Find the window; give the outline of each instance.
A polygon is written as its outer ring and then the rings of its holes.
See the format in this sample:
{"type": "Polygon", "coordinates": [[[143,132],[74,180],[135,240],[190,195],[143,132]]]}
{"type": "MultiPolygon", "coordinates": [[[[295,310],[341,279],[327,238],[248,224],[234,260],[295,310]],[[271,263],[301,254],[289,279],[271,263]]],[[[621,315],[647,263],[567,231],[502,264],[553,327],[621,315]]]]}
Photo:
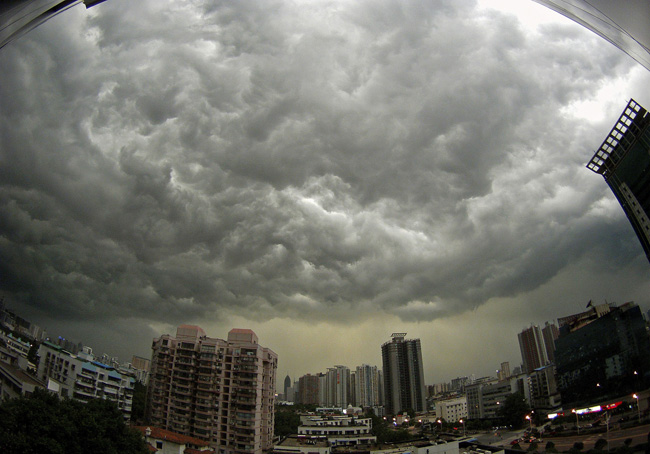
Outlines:
{"type": "Polygon", "coordinates": [[[160,450],[161,449],[163,448],[163,442],[161,441],[156,441],[156,448],[160,450]]]}

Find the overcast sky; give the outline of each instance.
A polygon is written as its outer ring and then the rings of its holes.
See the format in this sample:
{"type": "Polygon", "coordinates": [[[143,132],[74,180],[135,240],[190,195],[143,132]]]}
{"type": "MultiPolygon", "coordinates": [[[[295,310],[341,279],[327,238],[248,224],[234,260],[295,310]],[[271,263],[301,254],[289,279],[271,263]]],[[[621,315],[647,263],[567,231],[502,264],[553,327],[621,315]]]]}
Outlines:
{"type": "Polygon", "coordinates": [[[230,328],[250,328],[279,355],[278,382],[340,364],[353,368],[364,363],[381,366],[380,346],[396,331],[421,339],[427,384],[462,376],[493,374],[504,360],[513,368],[521,363],[517,335],[523,328],[584,310],[587,303],[636,301],[644,311],[650,308],[650,266],[623,212],[603,180],[585,167],[631,97],[650,108],[650,73],[614,47],[587,30],[533,2],[455,0],[419,1],[215,1],[111,0],[87,11],[78,5],[0,50],[0,292],[7,306],[55,334],[127,360],[133,355],[150,356],[151,339],[184,324],[199,324],[210,336],[225,338],[230,328]]]}

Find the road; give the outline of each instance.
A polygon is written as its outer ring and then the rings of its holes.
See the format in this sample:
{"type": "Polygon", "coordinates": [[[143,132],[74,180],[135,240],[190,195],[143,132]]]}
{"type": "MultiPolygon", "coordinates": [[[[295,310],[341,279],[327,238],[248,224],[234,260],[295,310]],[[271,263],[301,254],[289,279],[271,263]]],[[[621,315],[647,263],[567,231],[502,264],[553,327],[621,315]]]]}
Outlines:
{"type": "MultiPolygon", "coordinates": [[[[584,452],[592,449],[596,441],[600,438],[609,439],[610,449],[618,447],[623,445],[626,439],[631,438],[632,442],[631,446],[635,446],[647,441],[650,430],[650,425],[643,425],[623,429],[609,430],[609,438],[606,433],[581,435],[577,435],[569,437],[549,437],[545,439],[542,444],[545,445],[547,441],[552,441],[558,451],[566,451],[570,449],[574,443],[580,441],[584,443],[584,452]]],[[[527,445],[523,444],[524,450],[527,445]]]]}
{"type": "MultiPolygon", "coordinates": [[[[623,445],[626,439],[632,438],[632,447],[647,441],[650,430],[650,425],[643,425],[622,429],[610,430],[608,438],[607,433],[579,435],[575,435],[567,437],[559,437],[557,436],[544,438],[539,447],[543,449],[547,442],[552,441],[555,445],[556,449],[561,452],[567,451],[573,447],[574,443],[579,441],[584,443],[583,453],[594,447],[595,442],[600,438],[609,439],[610,450],[623,445]]],[[[481,434],[475,436],[480,444],[486,444],[496,446],[509,446],[511,441],[522,436],[523,431],[515,431],[511,432],[500,432],[497,436],[493,433],[481,434]]],[[[520,443],[524,451],[530,446],[526,443],[520,443]]]]}

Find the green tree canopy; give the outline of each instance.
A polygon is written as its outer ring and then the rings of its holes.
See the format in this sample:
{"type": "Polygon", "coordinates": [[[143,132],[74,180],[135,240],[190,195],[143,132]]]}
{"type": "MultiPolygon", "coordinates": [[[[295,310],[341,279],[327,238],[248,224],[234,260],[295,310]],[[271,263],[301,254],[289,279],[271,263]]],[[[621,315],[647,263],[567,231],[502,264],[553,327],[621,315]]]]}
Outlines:
{"type": "Polygon", "coordinates": [[[90,401],[86,404],[68,399],[62,400],[47,391],[36,390],[31,396],[5,400],[0,405],[0,444],[3,448],[2,452],[8,454],[31,454],[41,453],[64,454],[86,454],[90,452],[104,454],[148,454],[145,442],[139,433],[130,429],[125,423],[122,414],[114,402],[99,399],[90,401]]]}
{"type": "Polygon", "coordinates": [[[606,439],[602,438],[600,438],[595,442],[593,450],[596,451],[602,451],[606,448],[608,443],[606,439]]]}
{"type": "Polygon", "coordinates": [[[285,437],[293,434],[297,434],[300,423],[300,415],[298,411],[290,406],[276,406],[274,432],[276,436],[285,437]]]}
{"type": "Polygon", "coordinates": [[[517,429],[522,427],[526,421],[525,417],[530,414],[530,409],[523,393],[518,392],[509,395],[502,404],[499,409],[498,416],[500,416],[506,425],[510,425],[514,428],[517,429]]]}

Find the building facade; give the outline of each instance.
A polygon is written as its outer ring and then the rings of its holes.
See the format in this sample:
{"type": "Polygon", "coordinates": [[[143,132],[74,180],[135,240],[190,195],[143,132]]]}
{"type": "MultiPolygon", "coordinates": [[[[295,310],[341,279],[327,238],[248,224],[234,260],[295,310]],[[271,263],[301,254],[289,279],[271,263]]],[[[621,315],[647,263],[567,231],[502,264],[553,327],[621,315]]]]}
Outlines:
{"type": "Polygon", "coordinates": [[[523,364],[524,372],[529,373],[538,368],[547,365],[549,361],[547,354],[547,350],[542,332],[539,326],[534,325],[519,332],[518,337],[523,364]]]}
{"type": "Polygon", "coordinates": [[[95,360],[92,355],[82,352],[77,355],[70,353],[61,347],[45,340],[39,347],[38,354],[40,358],[37,371],[37,378],[46,383],[49,390],[61,396],[84,402],[97,398],[107,399],[114,401],[122,412],[126,420],[130,420],[135,379],[133,376],[121,372],[114,367],[95,360]]]}
{"type": "Polygon", "coordinates": [[[406,333],[393,333],[391,341],[384,343],[381,348],[382,354],[384,385],[384,403],[387,415],[393,415],[410,410],[417,412],[426,412],[426,396],[420,339],[405,339],[406,333]]]}
{"type": "Polygon", "coordinates": [[[467,403],[467,396],[458,396],[450,398],[438,400],[435,402],[436,410],[436,416],[447,422],[455,422],[468,418],[467,403]]]}
{"type": "Polygon", "coordinates": [[[650,259],[650,116],[646,110],[633,100],[630,100],[620,117],[605,140],[589,162],[587,167],[594,172],[602,175],[622,207],[640,242],[648,260],[650,259]]]}
{"type": "Polygon", "coordinates": [[[298,381],[298,394],[296,400],[297,403],[309,405],[311,404],[315,405],[319,405],[321,401],[319,396],[320,384],[320,379],[319,375],[306,374],[306,375],[300,377],[298,381]]]}
{"type": "Polygon", "coordinates": [[[222,454],[260,454],[271,449],[273,439],[275,380],[277,365],[277,355],[270,349],[260,346],[256,334],[249,329],[234,329],[229,332],[227,340],[207,337],[204,331],[196,326],[182,325],[177,328],[176,336],[164,335],[153,340],[151,370],[147,395],[146,416],[151,425],[207,441],[222,454]]]}
{"type": "Polygon", "coordinates": [[[552,323],[546,322],[544,327],[542,329],[542,335],[543,337],[547,355],[547,357],[550,363],[554,363],[555,359],[555,341],[559,336],[559,330],[557,326],[552,323]]]}
{"type": "Polygon", "coordinates": [[[591,314],[602,314],[595,319],[587,313],[560,327],[560,335],[556,342],[556,367],[557,385],[561,395],[562,404],[565,408],[630,394],[650,386],[650,341],[645,322],[639,307],[630,301],[619,307],[609,303],[609,311],[597,311],[594,307],[591,314]]]}
{"type": "Polygon", "coordinates": [[[561,398],[555,377],[556,373],[556,369],[554,364],[539,368],[532,372],[529,376],[531,403],[532,408],[548,414],[550,412],[557,409],[561,404],[561,398]]]}
{"type": "Polygon", "coordinates": [[[350,396],[350,370],[347,366],[338,365],[327,369],[326,375],[326,387],[325,401],[320,403],[326,406],[333,407],[346,408],[351,401],[350,396]]]}
{"type": "Polygon", "coordinates": [[[363,408],[381,406],[380,397],[380,372],[377,367],[364,364],[364,365],[356,367],[355,380],[355,404],[363,408]]]}

